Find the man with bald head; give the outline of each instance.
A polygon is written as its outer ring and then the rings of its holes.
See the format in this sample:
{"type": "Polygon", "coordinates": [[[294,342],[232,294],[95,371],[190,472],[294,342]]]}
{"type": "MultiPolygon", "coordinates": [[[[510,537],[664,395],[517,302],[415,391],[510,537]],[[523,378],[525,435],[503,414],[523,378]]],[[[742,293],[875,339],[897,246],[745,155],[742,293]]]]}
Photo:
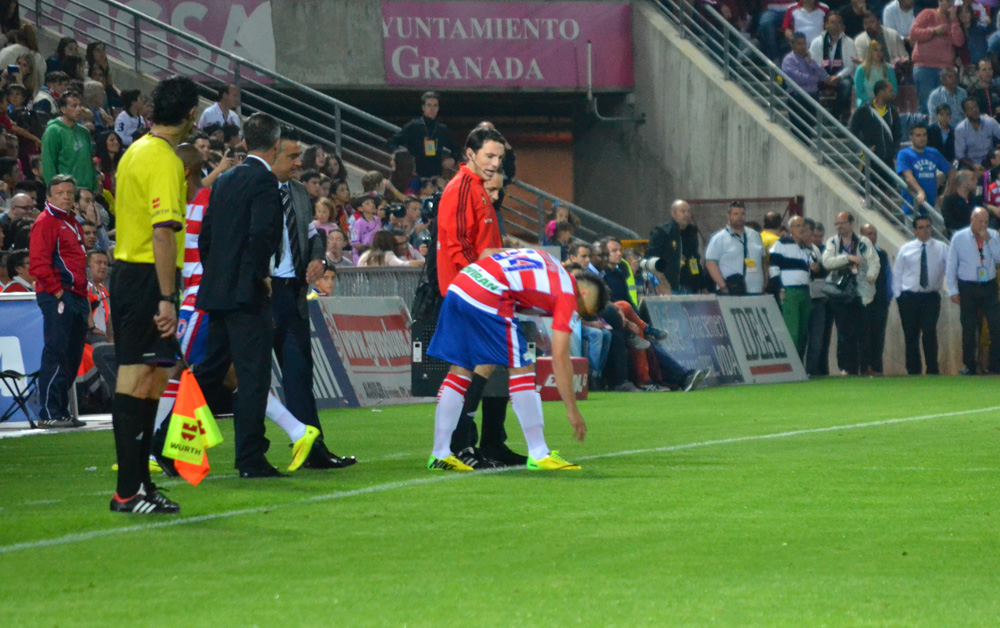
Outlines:
{"type": "Polygon", "coordinates": [[[24,193],[18,193],[11,198],[7,212],[0,216],[0,230],[2,230],[5,236],[6,248],[13,248],[14,236],[11,229],[12,225],[19,219],[29,216],[30,211],[37,206],[30,196],[24,193]]]}
{"type": "Polygon", "coordinates": [[[660,280],[659,290],[664,294],[697,294],[703,286],[702,279],[703,275],[699,251],[698,231],[693,222],[690,205],[685,200],[675,200],[670,207],[671,218],[662,225],[653,229],[650,236],[643,268],[656,274],[660,280]]]}
{"type": "Polygon", "coordinates": [[[861,235],[869,239],[879,260],[879,273],[874,283],[875,291],[872,301],[864,307],[865,319],[864,335],[862,339],[862,372],[871,375],[883,374],[883,358],[888,312],[893,295],[892,289],[891,266],[887,253],[878,246],[878,235],[876,230],[869,222],[861,226],[861,235]]]}
{"type": "Polygon", "coordinates": [[[945,279],[952,302],[960,305],[960,319],[962,330],[962,357],[964,365],[961,374],[973,375],[977,373],[977,345],[980,316],[984,316],[988,325],[990,340],[989,373],[1000,373],[1000,302],[996,277],[997,266],[1000,262],[1000,234],[995,230],[988,228],[989,215],[986,209],[977,206],[971,214],[970,226],[956,231],[952,238],[947,261],[945,279]]]}
{"type": "Polygon", "coordinates": [[[770,249],[770,276],[782,296],[782,314],[800,358],[804,359],[807,344],[811,303],[809,287],[812,276],[821,271],[818,261],[818,252],[811,244],[811,231],[801,216],[794,216],[789,220],[788,227],[789,235],[780,238],[770,249]]]}

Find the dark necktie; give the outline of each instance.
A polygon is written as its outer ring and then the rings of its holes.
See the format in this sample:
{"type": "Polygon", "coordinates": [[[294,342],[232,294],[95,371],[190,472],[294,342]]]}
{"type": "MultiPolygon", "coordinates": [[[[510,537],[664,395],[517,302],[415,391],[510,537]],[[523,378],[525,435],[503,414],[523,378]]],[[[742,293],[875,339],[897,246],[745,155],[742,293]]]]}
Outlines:
{"type": "Polygon", "coordinates": [[[280,189],[281,202],[284,215],[285,223],[288,233],[293,265],[297,272],[301,265],[301,253],[297,234],[295,213],[291,203],[290,191],[287,185],[282,185],[280,189]]]}
{"type": "Polygon", "coordinates": [[[920,276],[919,281],[921,289],[926,289],[929,284],[928,261],[927,256],[926,243],[922,244],[922,249],[920,263],[920,276]]]}

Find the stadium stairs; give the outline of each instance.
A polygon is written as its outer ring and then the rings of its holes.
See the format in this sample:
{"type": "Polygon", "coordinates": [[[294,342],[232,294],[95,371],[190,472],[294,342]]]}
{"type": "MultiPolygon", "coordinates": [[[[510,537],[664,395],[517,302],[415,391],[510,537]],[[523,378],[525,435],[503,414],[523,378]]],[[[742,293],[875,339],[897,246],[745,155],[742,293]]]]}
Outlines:
{"type": "MultiPolygon", "coordinates": [[[[386,142],[400,127],[227,52],[112,0],[86,0],[85,4],[38,0],[22,10],[25,18],[38,26],[42,50],[54,50],[59,37],[70,36],[81,42],[104,41],[114,68],[115,83],[120,89],[137,88],[148,94],[158,77],[174,72],[190,76],[201,84],[203,107],[213,103],[215,90],[223,83],[235,83],[241,86],[243,96],[240,113],[244,116],[260,111],[269,113],[297,129],[307,143],[322,143],[335,148],[349,169],[348,181],[352,190],[361,191],[361,173],[375,169],[389,175],[389,155],[386,151],[386,142]],[[40,22],[35,15],[36,6],[43,16],[40,22]],[[136,58],[136,39],[139,53],[136,58]]],[[[568,206],[583,221],[576,236],[591,240],[602,235],[612,234],[624,238],[638,238],[636,231],[516,179],[508,186],[502,214],[509,234],[531,242],[539,242],[554,203],[568,206]]]]}

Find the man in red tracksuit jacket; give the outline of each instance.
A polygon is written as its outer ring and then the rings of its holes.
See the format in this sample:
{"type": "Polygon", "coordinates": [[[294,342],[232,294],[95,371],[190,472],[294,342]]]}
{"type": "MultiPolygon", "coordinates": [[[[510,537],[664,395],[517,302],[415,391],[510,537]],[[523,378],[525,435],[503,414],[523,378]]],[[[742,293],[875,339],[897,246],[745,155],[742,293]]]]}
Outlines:
{"type": "Polygon", "coordinates": [[[81,427],[83,422],[71,416],[68,395],[81,361],[89,324],[89,305],[86,270],[86,254],[78,221],[73,213],[76,183],[72,175],[57,175],[49,181],[46,208],[34,223],[30,236],[30,274],[36,278],[36,300],[43,314],[44,344],[38,382],[40,413],[38,425],[43,428],[81,427]]]}
{"type": "MultiPolygon", "coordinates": [[[[443,297],[459,271],[482,257],[499,252],[503,246],[496,213],[486,185],[500,179],[506,140],[492,125],[482,124],[469,133],[464,149],[467,161],[460,166],[459,172],[448,184],[442,194],[438,207],[436,260],[438,285],[443,297]]],[[[478,366],[464,391],[465,403],[451,445],[457,457],[472,468],[525,464],[527,458],[506,448],[504,426],[507,398],[490,399],[490,405],[484,402],[481,453],[475,449],[475,428],[473,420],[483,394],[483,390],[493,370],[493,366],[478,366]]]]}

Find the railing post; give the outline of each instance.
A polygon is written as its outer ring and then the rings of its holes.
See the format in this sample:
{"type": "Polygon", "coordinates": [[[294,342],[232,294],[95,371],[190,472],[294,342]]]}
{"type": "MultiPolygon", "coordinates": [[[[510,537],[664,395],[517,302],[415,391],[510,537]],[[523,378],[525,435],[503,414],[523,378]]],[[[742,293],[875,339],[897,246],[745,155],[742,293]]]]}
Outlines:
{"type": "Polygon", "coordinates": [[[335,135],[335,143],[336,153],[338,156],[342,156],[342,110],[338,103],[334,108],[334,113],[335,123],[334,127],[335,135]]]}
{"type": "Polygon", "coordinates": [[[133,17],[133,25],[134,35],[133,39],[134,47],[134,68],[136,72],[141,74],[141,50],[142,40],[141,35],[140,16],[135,14],[133,17]]]}
{"type": "MultiPolygon", "coordinates": [[[[238,59],[234,59],[233,62],[234,65],[233,70],[233,84],[237,86],[242,92],[240,63],[238,59]]],[[[242,117],[242,105],[243,101],[242,96],[236,110],[238,116],[242,117]]]]}
{"type": "Polygon", "coordinates": [[[768,89],[767,96],[769,121],[773,122],[776,120],[775,105],[776,96],[775,92],[777,77],[775,69],[772,65],[768,65],[768,89]]]}
{"type": "Polygon", "coordinates": [[[42,7],[42,0],[35,0],[35,24],[39,27],[41,27],[42,7]]]}
{"type": "Polygon", "coordinates": [[[825,161],[824,152],[821,147],[822,140],[822,136],[824,129],[824,117],[821,112],[817,109],[816,122],[816,138],[814,144],[815,151],[818,152],[820,160],[820,165],[824,165],[825,161]]]}
{"type": "Polygon", "coordinates": [[[543,241],[544,243],[545,227],[545,218],[544,199],[540,196],[537,197],[536,207],[538,214],[538,220],[537,224],[538,228],[538,239],[540,245],[543,241]]]}
{"type": "Polygon", "coordinates": [[[683,39],[687,37],[685,26],[685,19],[686,13],[685,8],[686,0],[675,0],[677,9],[680,35],[683,39]]]}
{"type": "Polygon", "coordinates": [[[871,175],[872,163],[866,159],[864,163],[864,197],[865,205],[869,207],[869,209],[874,209],[869,202],[871,198],[871,175]]]}
{"type": "Polygon", "coordinates": [[[724,38],[723,49],[723,70],[725,80],[730,80],[730,62],[731,38],[724,25],[720,30],[723,38],[724,38]]]}

